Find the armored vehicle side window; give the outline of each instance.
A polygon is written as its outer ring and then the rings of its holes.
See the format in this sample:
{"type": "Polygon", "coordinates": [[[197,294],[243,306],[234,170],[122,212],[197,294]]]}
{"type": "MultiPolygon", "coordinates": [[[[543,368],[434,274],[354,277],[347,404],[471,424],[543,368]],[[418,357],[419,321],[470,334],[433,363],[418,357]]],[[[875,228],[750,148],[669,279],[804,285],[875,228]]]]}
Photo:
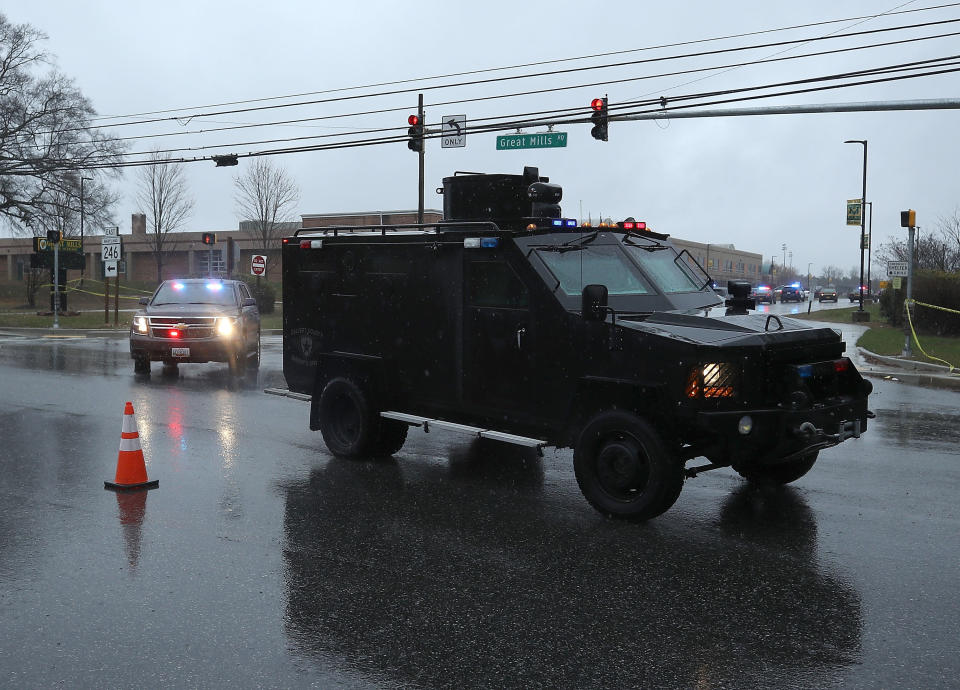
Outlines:
{"type": "Polygon", "coordinates": [[[677,257],[676,253],[668,247],[658,247],[652,248],[636,247],[626,244],[626,249],[641,266],[643,270],[656,284],[663,293],[698,292],[702,286],[676,261],[677,257]]]}
{"type": "Polygon", "coordinates": [[[651,294],[652,290],[638,273],[618,245],[595,245],[580,249],[565,251],[538,250],[537,253],[558,281],[565,294],[572,296],[580,295],[584,286],[591,284],[602,284],[606,286],[610,295],[640,295],[651,294]]]}
{"type": "Polygon", "coordinates": [[[468,293],[470,306],[485,307],[518,308],[526,308],[530,302],[527,288],[506,263],[495,261],[476,261],[470,263],[468,293]]]}

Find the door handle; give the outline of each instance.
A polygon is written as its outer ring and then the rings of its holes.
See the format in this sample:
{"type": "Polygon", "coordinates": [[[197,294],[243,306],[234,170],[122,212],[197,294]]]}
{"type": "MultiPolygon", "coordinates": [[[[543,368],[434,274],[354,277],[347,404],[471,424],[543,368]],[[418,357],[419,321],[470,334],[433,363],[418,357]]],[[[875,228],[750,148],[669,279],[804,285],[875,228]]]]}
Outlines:
{"type": "Polygon", "coordinates": [[[526,332],[524,327],[522,327],[517,330],[516,334],[517,338],[517,349],[520,350],[522,349],[522,337],[526,332]]]}

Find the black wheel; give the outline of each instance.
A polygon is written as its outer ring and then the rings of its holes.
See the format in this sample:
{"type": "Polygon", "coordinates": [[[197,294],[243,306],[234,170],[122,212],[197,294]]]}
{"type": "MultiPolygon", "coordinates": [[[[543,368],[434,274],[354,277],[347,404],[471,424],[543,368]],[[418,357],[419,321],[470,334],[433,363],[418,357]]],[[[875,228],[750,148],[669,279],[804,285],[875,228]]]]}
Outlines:
{"type": "Polygon", "coordinates": [[[788,462],[771,465],[745,465],[734,464],[734,469],[743,477],[751,482],[785,484],[792,482],[802,477],[812,469],[818,457],[818,451],[814,451],[799,458],[788,462]]]}
{"type": "Polygon", "coordinates": [[[379,418],[379,435],[373,449],[374,454],[383,457],[393,455],[399,451],[403,446],[407,437],[409,426],[405,423],[394,420],[379,418]]]}
{"type": "Polygon", "coordinates": [[[248,364],[249,368],[258,369],[260,365],[261,355],[260,333],[259,329],[257,335],[256,348],[255,352],[249,359],[248,364]]]}
{"type": "Polygon", "coordinates": [[[574,452],[574,468],[578,483],[586,499],[600,512],[613,517],[639,521],[656,517],[671,507],[679,497],[683,481],[683,464],[676,455],[670,452],[650,425],[635,415],[619,411],[609,411],[600,414],[587,424],[581,433],[574,452]]]}
{"type": "Polygon", "coordinates": [[[239,351],[231,355],[229,362],[230,373],[237,376],[241,376],[246,372],[247,356],[245,352],[239,351]]]}
{"type": "Polygon", "coordinates": [[[324,387],[319,403],[320,428],[325,444],[334,455],[345,457],[357,457],[377,453],[380,436],[379,416],[371,405],[368,395],[359,385],[346,378],[334,378],[324,387]]]}
{"type": "Polygon", "coordinates": [[[134,359],[134,372],[140,374],[149,374],[151,365],[149,357],[141,356],[136,356],[134,359]]]}

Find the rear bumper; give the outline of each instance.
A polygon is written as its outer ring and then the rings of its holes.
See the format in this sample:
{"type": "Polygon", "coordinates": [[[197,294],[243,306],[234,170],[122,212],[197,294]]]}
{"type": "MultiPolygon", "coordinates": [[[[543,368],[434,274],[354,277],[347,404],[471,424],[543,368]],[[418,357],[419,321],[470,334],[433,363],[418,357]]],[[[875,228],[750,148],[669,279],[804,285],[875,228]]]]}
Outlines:
{"type": "Polygon", "coordinates": [[[192,363],[215,362],[229,362],[239,352],[243,349],[242,341],[238,339],[212,338],[200,339],[166,339],[142,336],[133,333],[130,337],[130,350],[131,358],[146,357],[153,361],[171,361],[192,363]],[[188,356],[174,356],[173,348],[186,348],[190,351],[188,356]]]}

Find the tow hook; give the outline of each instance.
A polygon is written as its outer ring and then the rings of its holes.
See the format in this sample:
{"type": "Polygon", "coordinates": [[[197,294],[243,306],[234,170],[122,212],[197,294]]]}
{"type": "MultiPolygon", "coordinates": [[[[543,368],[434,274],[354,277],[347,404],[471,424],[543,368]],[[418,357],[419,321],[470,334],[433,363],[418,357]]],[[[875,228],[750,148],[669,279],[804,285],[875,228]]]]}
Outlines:
{"type": "Polygon", "coordinates": [[[804,422],[794,430],[794,434],[810,440],[814,439],[817,435],[825,435],[823,431],[810,422],[804,422]]]}

